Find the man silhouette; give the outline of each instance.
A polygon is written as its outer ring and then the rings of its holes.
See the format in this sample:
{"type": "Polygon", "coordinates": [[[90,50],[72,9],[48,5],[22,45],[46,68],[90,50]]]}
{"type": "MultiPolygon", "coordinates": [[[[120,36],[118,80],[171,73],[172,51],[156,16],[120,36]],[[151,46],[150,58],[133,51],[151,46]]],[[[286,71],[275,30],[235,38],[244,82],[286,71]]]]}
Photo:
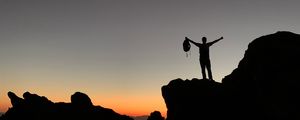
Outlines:
{"type": "Polygon", "coordinates": [[[199,47],[200,59],[199,57],[201,69],[202,73],[203,79],[207,79],[206,76],[205,68],[207,68],[208,74],[209,79],[213,80],[211,69],[211,67],[209,55],[209,47],[215,43],[221,40],[222,39],[224,38],[222,37],[220,38],[211,42],[206,43],[207,41],[206,37],[202,37],[202,43],[198,43],[193,41],[186,37],[185,38],[185,39],[192,43],[196,46],[199,47]]]}

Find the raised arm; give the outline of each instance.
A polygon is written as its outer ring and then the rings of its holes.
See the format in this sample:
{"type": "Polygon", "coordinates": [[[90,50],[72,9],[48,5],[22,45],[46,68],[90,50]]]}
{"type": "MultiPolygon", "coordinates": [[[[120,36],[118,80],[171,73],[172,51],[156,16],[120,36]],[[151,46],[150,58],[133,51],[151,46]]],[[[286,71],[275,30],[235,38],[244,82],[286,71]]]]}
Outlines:
{"type": "Polygon", "coordinates": [[[209,43],[207,44],[212,45],[217,42],[223,39],[223,37],[220,38],[209,43]]]}
{"type": "Polygon", "coordinates": [[[190,39],[186,37],[185,38],[185,39],[197,46],[198,46],[198,48],[200,43],[195,42],[190,39]]]}

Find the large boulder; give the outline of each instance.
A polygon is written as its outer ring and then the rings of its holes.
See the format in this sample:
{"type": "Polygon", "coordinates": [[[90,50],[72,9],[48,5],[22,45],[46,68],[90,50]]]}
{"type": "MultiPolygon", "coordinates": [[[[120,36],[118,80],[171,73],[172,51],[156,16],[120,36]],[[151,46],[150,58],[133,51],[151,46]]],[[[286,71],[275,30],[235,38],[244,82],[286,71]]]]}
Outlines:
{"type": "Polygon", "coordinates": [[[299,76],[300,70],[300,35],[289,32],[278,32],[276,33],[260,37],[256,39],[248,45],[248,49],[245,53],[244,57],[240,62],[237,68],[229,75],[225,77],[222,81],[223,86],[226,87],[227,94],[231,96],[230,99],[232,105],[236,109],[243,109],[243,111],[236,111],[241,116],[253,116],[252,119],[264,118],[265,119],[300,119],[300,86],[300,80],[299,76]]]}

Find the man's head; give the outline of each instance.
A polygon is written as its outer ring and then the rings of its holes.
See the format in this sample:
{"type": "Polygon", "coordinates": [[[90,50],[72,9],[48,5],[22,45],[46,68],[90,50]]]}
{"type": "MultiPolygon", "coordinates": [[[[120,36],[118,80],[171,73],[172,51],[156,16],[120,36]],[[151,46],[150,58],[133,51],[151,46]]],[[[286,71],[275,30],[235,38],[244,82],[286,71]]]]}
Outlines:
{"type": "Polygon", "coordinates": [[[206,43],[207,39],[206,37],[202,37],[202,42],[205,43],[206,43]]]}

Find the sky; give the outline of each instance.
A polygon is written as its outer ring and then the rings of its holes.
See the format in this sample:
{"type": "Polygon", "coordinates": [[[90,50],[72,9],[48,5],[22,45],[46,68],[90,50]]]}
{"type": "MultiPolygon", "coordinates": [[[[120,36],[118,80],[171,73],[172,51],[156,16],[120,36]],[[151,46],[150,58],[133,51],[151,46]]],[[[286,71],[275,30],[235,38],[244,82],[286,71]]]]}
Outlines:
{"type": "Polygon", "coordinates": [[[295,0],[253,0],[249,1],[241,0],[131,0],[0,0],[0,111],[5,112],[11,105],[6,93],[11,90],[20,96],[27,91],[44,96],[55,102],[70,102],[70,96],[77,91],[87,93],[94,104],[113,109],[119,113],[134,116],[147,115],[157,109],[166,115],[166,107],[161,94],[161,87],[167,84],[172,80],[178,78],[186,79],[201,78],[199,60],[199,50],[193,45],[191,49],[191,54],[188,58],[182,47],[184,36],[201,43],[201,38],[205,36],[210,42],[223,36],[224,39],[213,45],[210,49],[210,54],[213,74],[215,81],[221,82],[222,78],[231,73],[243,56],[248,44],[253,40],[263,35],[270,34],[280,31],[288,31],[300,33],[300,12],[299,1],[295,0]]]}

